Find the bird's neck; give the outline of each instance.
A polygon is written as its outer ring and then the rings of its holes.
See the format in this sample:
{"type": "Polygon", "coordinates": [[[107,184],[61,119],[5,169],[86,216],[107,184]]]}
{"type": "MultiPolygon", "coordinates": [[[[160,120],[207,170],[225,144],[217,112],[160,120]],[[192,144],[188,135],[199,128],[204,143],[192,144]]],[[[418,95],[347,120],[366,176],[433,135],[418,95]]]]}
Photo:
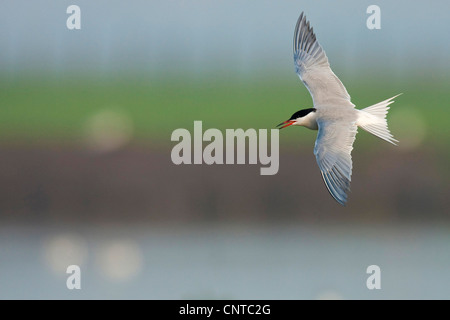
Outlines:
{"type": "Polygon", "coordinates": [[[317,112],[310,112],[305,116],[301,118],[298,122],[298,125],[303,126],[309,129],[314,130],[318,130],[318,127],[316,119],[317,119],[317,112]]]}

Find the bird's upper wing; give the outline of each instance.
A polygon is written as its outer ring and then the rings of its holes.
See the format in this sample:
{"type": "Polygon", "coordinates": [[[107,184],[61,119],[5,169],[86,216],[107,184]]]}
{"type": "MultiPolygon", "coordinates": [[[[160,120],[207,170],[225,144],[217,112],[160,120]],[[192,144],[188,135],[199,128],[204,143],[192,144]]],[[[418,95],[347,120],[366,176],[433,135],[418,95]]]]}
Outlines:
{"type": "Polygon", "coordinates": [[[357,130],[356,122],[342,119],[330,121],[324,120],[317,121],[319,128],[314,150],[314,153],[324,181],[328,190],[335,200],[344,206],[347,199],[347,193],[350,189],[351,176],[352,172],[352,162],[351,153],[357,130]]]}
{"type": "Polygon", "coordinates": [[[313,98],[315,108],[325,105],[333,105],[337,106],[342,105],[354,106],[350,101],[350,97],[346,89],[340,80],[332,71],[325,52],[318,42],[312,28],[302,12],[297,22],[294,35],[293,44],[295,71],[303,82],[313,98]]]}

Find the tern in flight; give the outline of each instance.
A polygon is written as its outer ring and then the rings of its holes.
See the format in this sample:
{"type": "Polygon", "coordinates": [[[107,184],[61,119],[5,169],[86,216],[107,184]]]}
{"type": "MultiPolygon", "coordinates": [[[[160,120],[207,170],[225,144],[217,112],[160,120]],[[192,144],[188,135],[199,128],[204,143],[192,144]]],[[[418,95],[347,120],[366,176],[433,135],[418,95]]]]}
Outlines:
{"type": "Polygon", "coordinates": [[[296,24],[293,42],[293,50],[295,71],[311,94],[313,101],[313,108],[304,109],[296,112],[289,119],[280,124],[280,129],[290,126],[303,126],[313,130],[319,130],[315,144],[314,152],[322,177],[329,192],[338,203],[345,205],[350,187],[352,168],[352,162],[351,153],[356,134],[359,127],[380,138],[395,145],[398,141],[394,139],[388,128],[386,117],[390,105],[396,96],[361,110],[355,108],[345,87],[331,69],[326,54],[318,42],[312,28],[302,12],[296,24]]]}

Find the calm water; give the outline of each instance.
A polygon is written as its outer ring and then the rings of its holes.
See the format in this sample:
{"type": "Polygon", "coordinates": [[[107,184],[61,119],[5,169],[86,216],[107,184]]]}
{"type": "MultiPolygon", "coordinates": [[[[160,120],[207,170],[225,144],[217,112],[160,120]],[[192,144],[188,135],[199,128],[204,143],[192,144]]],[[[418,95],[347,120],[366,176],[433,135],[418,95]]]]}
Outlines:
{"type": "Polygon", "coordinates": [[[270,226],[261,227],[235,226],[209,227],[175,227],[128,227],[120,229],[112,228],[45,228],[3,227],[0,232],[0,298],[50,298],[73,299],[85,298],[204,299],[314,299],[327,298],[350,299],[422,299],[450,299],[450,228],[444,226],[364,227],[270,226]],[[66,286],[66,267],[72,263],[81,267],[81,290],[68,290],[66,286]],[[381,290],[368,290],[366,286],[366,267],[376,264],[381,268],[381,290]]]}

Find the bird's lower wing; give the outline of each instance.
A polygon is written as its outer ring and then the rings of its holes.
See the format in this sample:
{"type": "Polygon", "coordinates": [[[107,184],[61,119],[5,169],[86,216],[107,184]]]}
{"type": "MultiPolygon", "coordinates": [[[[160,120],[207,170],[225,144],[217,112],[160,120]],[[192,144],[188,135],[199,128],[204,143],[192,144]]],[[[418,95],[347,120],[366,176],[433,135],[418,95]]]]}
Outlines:
{"type": "Polygon", "coordinates": [[[342,205],[345,205],[347,198],[347,194],[350,189],[351,176],[352,172],[352,162],[351,153],[357,130],[356,122],[342,120],[336,121],[318,121],[319,129],[314,151],[319,168],[326,186],[328,190],[335,200],[342,205]]]}

